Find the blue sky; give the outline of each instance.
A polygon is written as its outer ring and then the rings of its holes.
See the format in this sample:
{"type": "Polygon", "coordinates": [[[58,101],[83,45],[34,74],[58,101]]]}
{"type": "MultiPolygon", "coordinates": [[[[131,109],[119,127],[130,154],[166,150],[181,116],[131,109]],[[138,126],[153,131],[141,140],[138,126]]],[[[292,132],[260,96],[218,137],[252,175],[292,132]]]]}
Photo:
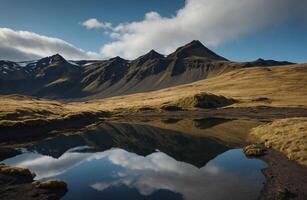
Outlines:
{"type": "Polygon", "coordinates": [[[157,0],[153,1],[135,0],[91,0],[87,1],[83,0],[29,0],[25,1],[11,0],[1,0],[0,15],[0,35],[5,35],[0,40],[0,59],[10,59],[19,60],[40,57],[53,53],[58,52],[71,59],[82,59],[99,58],[103,59],[117,55],[132,59],[144,53],[153,48],[165,54],[169,53],[177,47],[197,38],[214,51],[229,59],[239,61],[256,59],[260,57],[267,59],[286,60],[297,62],[307,62],[307,19],[304,7],[307,3],[299,3],[293,6],[291,0],[249,0],[255,4],[247,3],[240,4],[240,0],[187,0],[157,0]],[[96,19],[100,24],[111,23],[112,27],[87,27],[81,24],[90,19],[96,19]],[[25,31],[35,34],[30,36],[23,32],[18,31],[25,31]],[[54,43],[53,38],[61,39],[54,43]],[[181,8],[180,15],[176,12],[181,8]],[[45,42],[44,36],[48,37],[45,42]],[[230,1],[232,5],[226,3],[230,1]]]}

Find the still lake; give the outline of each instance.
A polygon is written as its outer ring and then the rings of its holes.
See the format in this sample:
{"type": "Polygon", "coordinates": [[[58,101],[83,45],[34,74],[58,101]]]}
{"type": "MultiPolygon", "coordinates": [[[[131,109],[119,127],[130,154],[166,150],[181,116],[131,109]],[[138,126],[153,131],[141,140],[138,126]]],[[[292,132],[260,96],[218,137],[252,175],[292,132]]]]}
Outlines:
{"type": "MultiPolygon", "coordinates": [[[[35,180],[54,179],[63,179],[68,185],[68,191],[62,199],[69,200],[99,199],[114,200],[139,200],[143,199],[172,200],[183,199],[187,200],[248,199],[258,199],[265,179],[260,170],[266,167],[266,163],[260,160],[247,158],[240,148],[234,147],[209,137],[191,135],[176,131],[143,124],[121,123],[111,123],[103,122],[72,133],[65,133],[22,147],[23,153],[3,161],[6,164],[28,168],[36,174],[35,180]]],[[[210,128],[226,121],[222,119],[209,119],[200,121],[198,128],[206,132],[206,128],[210,128]]],[[[176,121],[170,121],[166,123],[176,123],[176,121]]]]}

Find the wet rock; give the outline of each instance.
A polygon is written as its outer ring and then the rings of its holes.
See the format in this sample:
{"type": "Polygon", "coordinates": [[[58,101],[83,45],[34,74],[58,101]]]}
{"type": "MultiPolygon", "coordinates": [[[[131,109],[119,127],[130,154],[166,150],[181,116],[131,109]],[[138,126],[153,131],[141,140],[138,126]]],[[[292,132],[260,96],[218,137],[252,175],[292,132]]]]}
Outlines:
{"type": "Polygon", "coordinates": [[[264,147],[261,145],[255,144],[251,144],[253,145],[249,145],[243,148],[243,152],[244,152],[246,156],[261,156],[265,155],[266,151],[265,147],[264,147]]]}
{"type": "Polygon", "coordinates": [[[0,199],[3,200],[21,199],[26,200],[57,200],[61,198],[67,191],[67,185],[65,182],[58,180],[52,180],[43,182],[37,181],[33,181],[35,174],[31,173],[30,170],[24,168],[16,167],[9,166],[4,164],[0,164],[0,199]]]}
{"type": "Polygon", "coordinates": [[[4,164],[0,164],[0,173],[3,174],[16,176],[20,176],[24,178],[28,178],[29,180],[33,180],[33,179],[35,176],[35,174],[30,172],[31,171],[25,168],[9,166],[4,164]]]}
{"type": "Polygon", "coordinates": [[[62,189],[67,190],[67,185],[64,181],[60,180],[48,180],[43,182],[37,181],[33,182],[33,184],[36,188],[47,189],[62,189]]]}

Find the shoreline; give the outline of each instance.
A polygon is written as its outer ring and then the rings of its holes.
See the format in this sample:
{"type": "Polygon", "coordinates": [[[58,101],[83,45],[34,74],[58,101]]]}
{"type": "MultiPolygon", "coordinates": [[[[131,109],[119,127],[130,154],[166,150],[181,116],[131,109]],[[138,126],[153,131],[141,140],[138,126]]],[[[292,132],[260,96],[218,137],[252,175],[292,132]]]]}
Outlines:
{"type": "MultiPolygon", "coordinates": [[[[245,118],[261,120],[267,122],[271,121],[275,119],[294,117],[307,117],[307,108],[283,108],[261,107],[259,108],[228,108],[204,110],[191,110],[171,112],[158,112],[148,111],[132,113],[128,117],[126,113],[122,112],[114,113],[108,116],[104,115],[107,113],[100,113],[100,115],[91,114],[83,115],[82,114],[77,117],[70,117],[63,121],[59,120],[61,124],[59,128],[70,129],[77,128],[81,125],[86,126],[96,123],[101,120],[109,121],[142,120],[146,121],[148,119],[161,119],[174,118],[178,119],[183,118],[204,118],[211,117],[234,118],[245,118]],[[66,125],[70,125],[67,128],[66,125]]],[[[262,170],[266,180],[264,186],[258,199],[262,200],[269,199],[295,199],[300,200],[307,196],[307,168],[304,167],[295,162],[290,160],[282,153],[273,149],[268,149],[266,154],[264,156],[256,157],[256,159],[260,159],[266,162],[268,166],[262,170]]],[[[6,157],[5,154],[10,157],[17,153],[12,149],[6,149],[0,148],[0,162],[6,157]]],[[[10,130],[12,133],[16,132],[15,136],[18,137],[19,133],[26,127],[22,126],[10,126],[10,130]]],[[[10,140],[3,141],[0,136],[0,142],[10,144],[9,146],[14,146],[14,142],[20,142],[24,139],[16,138],[10,138],[10,140]]],[[[35,133],[36,139],[38,139],[50,136],[51,135],[42,131],[35,133]]],[[[35,129],[39,130],[40,124],[35,123],[35,129]]],[[[50,129],[59,126],[53,122],[50,129]]],[[[0,180],[4,178],[0,175],[0,180]]],[[[31,124],[28,126],[33,128],[31,124]]]]}
{"type": "Polygon", "coordinates": [[[259,200],[276,199],[287,199],[304,200],[307,195],[307,168],[304,167],[295,162],[290,160],[282,153],[272,149],[268,149],[264,156],[257,157],[257,159],[261,159],[267,163],[268,167],[262,169],[262,173],[264,174],[266,181],[260,195],[259,200]]]}
{"type": "Polygon", "coordinates": [[[43,136],[46,132],[54,130],[61,130],[78,128],[99,122],[104,120],[108,121],[119,120],[130,120],[128,119],[137,120],[155,119],[164,118],[203,118],[211,117],[232,118],[247,118],[268,121],[275,119],[298,117],[307,117],[307,108],[293,107],[250,107],[244,108],[228,107],[230,108],[212,109],[201,109],[177,111],[144,111],[130,112],[124,109],[120,111],[115,112],[101,111],[97,110],[96,112],[86,112],[72,113],[61,118],[49,119],[34,119],[21,121],[3,120],[6,122],[0,122],[0,132],[10,133],[5,135],[1,134],[0,137],[0,142],[8,142],[13,140],[26,139],[32,136],[39,138],[43,136]]]}

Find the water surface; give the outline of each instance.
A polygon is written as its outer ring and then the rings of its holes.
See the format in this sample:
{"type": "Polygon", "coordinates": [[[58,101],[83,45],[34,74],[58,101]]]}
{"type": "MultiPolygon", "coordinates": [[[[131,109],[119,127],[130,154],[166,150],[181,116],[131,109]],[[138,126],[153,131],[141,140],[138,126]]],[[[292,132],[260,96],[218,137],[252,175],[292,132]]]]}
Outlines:
{"type": "MultiPolygon", "coordinates": [[[[36,180],[56,178],[62,179],[68,183],[68,193],[62,198],[67,200],[90,199],[108,199],[112,200],[121,199],[135,200],[142,199],[165,199],[169,200],[176,199],[196,200],[209,199],[257,199],[263,186],[264,178],[260,170],[267,165],[259,160],[246,158],[241,149],[235,149],[209,138],[192,136],[169,130],[145,125],[118,123],[102,123],[96,126],[87,129],[73,135],[60,135],[54,138],[44,140],[36,144],[24,147],[24,153],[4,161],[7,164],[25,167],[36,173],[36,180]]],[[[214,122],[206,123],[198,126],[202,129],[206,129],[206,124],[210,127],[221,122],[214,118],[214,122]]],[[[197,121],[202,124],[202,119],[197,121]]]]}

